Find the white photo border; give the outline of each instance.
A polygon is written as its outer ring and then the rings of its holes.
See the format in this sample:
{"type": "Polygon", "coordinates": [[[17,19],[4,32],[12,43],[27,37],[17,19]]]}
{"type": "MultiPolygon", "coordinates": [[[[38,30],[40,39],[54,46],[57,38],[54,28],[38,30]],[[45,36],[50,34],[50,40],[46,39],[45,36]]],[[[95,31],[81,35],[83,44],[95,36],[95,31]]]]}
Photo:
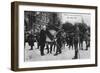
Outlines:
{"type": "Polygon", "coordinates": [[[19,13],[18,19],[19,23],[18,21],[19,27],[19,36],[17,37],[19,37],[18,41],[19,39],[18,46],[19,44],[18,49],[19,47],[18,53],[19,51],[18,55],[19,59],[18,58],[19,68],[28,68],[43,67],[58,66],[68,65],[69,66],[74,65],[78,65],[91,64],[95,64],[95,45],[96,47],[95,42],[96,44],[95,40],[95,36],[96,38],[95,33],[95,16],[96,12],[95,14],[95,9],[90,9],[74,8],[69,8],[65,7],[67,8],[59,7],[53,7],[43,6],[39,6],[31,5],[33,6],[29,5],[20,5],[18,6],[19,10],[18,15],[19,13]],[[24,59],[24,11],[42,11],[57,12],[62,12],[60,11],[65,12],[70,12],[89,13],[91,14],[91,26],[90,24],[91,28],[91,40],[90,44],[91,42],[90,49],[91,47],[90,54],[90,59],[81,59],[71,60],[67,60],[51,61],[41,61],[33,62],[35,61],[31,62],[25,62],[24,59]]]}

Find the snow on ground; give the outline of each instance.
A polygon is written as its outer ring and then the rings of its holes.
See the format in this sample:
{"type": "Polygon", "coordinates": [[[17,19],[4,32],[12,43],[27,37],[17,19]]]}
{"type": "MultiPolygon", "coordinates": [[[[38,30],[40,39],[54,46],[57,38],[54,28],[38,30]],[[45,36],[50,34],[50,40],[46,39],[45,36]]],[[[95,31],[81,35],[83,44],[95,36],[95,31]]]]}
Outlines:
{"type": "MultiPolygon", "coordinates": [[[[29,47],[28,43],[26,43],[25,48],[25,56],[24,57],[26,62],[31,61],[44,61],[57,60],[68,60],[73,58],[75,53],[74,47],[73,50],[71,46],[70,50],[68,46],[65,46],[65,48],[62,48],[62,53],[56,56],[54,56],[55,52],[54,50],[51,55],[50,53],[48,54],[47,55],[47,50],[45,49],[44,51],[45,55],[43,56],[40,55],[40,51],[41,50],[37,49],[36,42],[35,45],[33,48],[33,50],[28,50],[30,49],[30,45],[29,47]]],[[[78,57],[78,59],[86,59],[90,58],[90,48],[88,48],[88,50],[79,50],[78,57]]],[[[83,43],[83,47],[84,45],[83,49],[85,48],[85,43],[83,43]]]]}

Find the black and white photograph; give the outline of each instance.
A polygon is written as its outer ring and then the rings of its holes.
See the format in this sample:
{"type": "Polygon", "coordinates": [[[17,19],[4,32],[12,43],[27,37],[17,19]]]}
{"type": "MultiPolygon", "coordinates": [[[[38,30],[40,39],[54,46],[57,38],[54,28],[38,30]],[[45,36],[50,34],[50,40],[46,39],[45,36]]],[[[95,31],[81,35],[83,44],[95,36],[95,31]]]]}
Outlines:
{"type": "Polygon", "coordinates": [[[62,4],[57,4],[41,3],[21,2],[16,2],[12,3],[12,52],[11,50],[12,56],[12,70],[18,71],[31,70],[35,70],[52,69],[67,68],[82,67],[97,66],[97,7],[93,6],[72,5],[62,4]]]}
{"type": "Polygon", "coordinates": [[[90,33],[91,25],[90,27],[91,21],[91,14],[89,13],[82,13],[64,12],[50,12],[32,11],[24,11],[24,55],[24,60],[25,62],[34,61],[43,61],[58,60],[81,59],[89,59],[90,57],[90,38],[91,34],[90,33]]]}

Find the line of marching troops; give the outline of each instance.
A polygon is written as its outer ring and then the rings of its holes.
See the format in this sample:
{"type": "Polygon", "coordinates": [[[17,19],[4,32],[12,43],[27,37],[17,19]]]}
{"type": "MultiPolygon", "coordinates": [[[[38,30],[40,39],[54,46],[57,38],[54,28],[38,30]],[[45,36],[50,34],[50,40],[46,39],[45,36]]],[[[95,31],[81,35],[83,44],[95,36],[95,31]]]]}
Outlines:
{"type": "Polygon", "coordinates": [[[35,38],[34,40],[34,35],[30,34],[28,37],[28,40],[25,42],[28,42],[31,47],[30,51],[31,50],[33,50],[34,42],[37,42],[38,48],[39,50],[40,48],[40,52],[41,56],[45,55],[44,50],[46,46],[47,52],[47,54],[50,53],[54,52],[52,51],[55,50],[55,52],[54,56],[58,56],[57,55],[62,53],[62,46],[65,46],[66,43],[68,44],[66,46],[69,46],[69,50],[71,46],[73,49],[73,46],[75,50],[75,54],[73,58],[73,59],[77,59],[78,57],[78,53],[80,48],[82,51],[83,47],[83,41],[87,42],[86,43],[86,50],[88,50],[88,48],[90,45],[90,34],[87,30],[86,33],[82,33],[82,31],[80,34],[79,29],[77,26],[76,29],[75,28],[74,32],[70,33],[66,33],[62,30],[58,31],[58,32],[55,37],[54,35],[53,38],[52,37],[52,35],[48,34],[50,33],[46,30],[46,26],[43,26],[43,29],[39,32],[41,33],[38,33],[35,37],[35,38]],[[52,40],[51,42],[46,41],[46,35],[50,35],[49,36],[50,37],[52,38],[52,40]],[[79,43],[79,47],[78,49],[78,45],[79,43]]]}

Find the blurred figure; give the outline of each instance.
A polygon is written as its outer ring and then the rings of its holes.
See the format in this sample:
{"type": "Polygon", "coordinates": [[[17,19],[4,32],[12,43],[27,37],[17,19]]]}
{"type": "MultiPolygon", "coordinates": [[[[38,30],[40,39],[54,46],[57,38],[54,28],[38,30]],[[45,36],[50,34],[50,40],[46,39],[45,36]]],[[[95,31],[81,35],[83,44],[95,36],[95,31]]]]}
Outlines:
{"type": "Polygon", "coordinates": [[[69,35],[70,34],[66,33],[66,41],[67,45],[65,46],[69,46],[69,35]]]}
{"type": "Polygon", "coordinates": [[[77,59],[78,57],[78,49],[79,51],[78,47],[79,37],[79,29],[77,25],[75,26],[76,28],[74,34],[74,43],[75,51],[75,55],[73,59],[77,59]]]}
{"type": "Polygon", "coordinates": [[[85,32],[85,36],[86,48],[85,50],[88,50],[88,47],[90,47],[90,34],[88,30],[85,32]]]}
{"type": "Polygon", "coordinates": [[[34,42],[34,38],[33,34],[29,34],[28,38],[28,42],[31,47],[30,51],[31,50],[33,50],[34,42]]]}
{"type": "Polygon", "coordinates": [[[39,43],[40,47],[40,52],[42,57],[44,54],[44,49],[46,41],[46,26],[43,26],[42,30],[40,32],[40,38],[38,39],[40,39],[39,43]]]}
{"type": "Polygon", "coordinates": [[[83,47],[84,35],[81,31],[79,35],[80,39],[79,46],[80,50],[83,50],[83,47]]]}
{"type": "Polygon", "coordinates": [[[57,41],[56,43],[57,39],[55,35],[54,37],[53,45],[54,47],[53,49],[54,53],[56,49],[57,41]]]}
{"type": "Polygon", "coordinates": [[[37,32],[36,37],[37,45],[37,49],[41,48],[40,47],[39,43],[40,43],[39,37],[40,39],[40,34],[41,33],[37,32]]]}
{"type": "Polygon", "coordinates": [[[62,45],[62,40],[61,33],[60,31],[57,35],[57,46],[56,53],[53,55],[55,56],[62,53],[61,49],[62,45]]]}
{"type": "Polygon", "coordinates": [[[73,33],[70,33],[69,36],[69,49],[72,47],[73,50],[73,33]]]}

